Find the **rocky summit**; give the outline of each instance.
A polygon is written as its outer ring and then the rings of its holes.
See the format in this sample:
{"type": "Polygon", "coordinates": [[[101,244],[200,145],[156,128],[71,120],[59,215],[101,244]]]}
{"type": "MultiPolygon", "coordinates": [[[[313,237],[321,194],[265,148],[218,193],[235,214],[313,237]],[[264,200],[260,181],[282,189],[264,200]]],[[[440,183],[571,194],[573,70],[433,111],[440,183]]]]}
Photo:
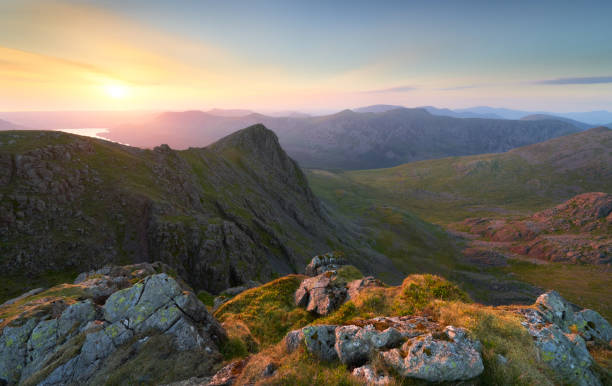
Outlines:
{"type": "MultiPolygon", "coordinates": [[[[487,307],[471,302],[468,296],[452,283],[433,275],[411,275],[399,286],[390,286],[372,277],[363,277],[353,265],[334,266],[314,277],[292,275],[238,291],[212,313],[168,264],[156,262],[122,266],[109,266],[79,274],[75,282],[29,292],[0,305],[0,382],[10,385],[164,384],[178,386],[198,385],[305,384],[389,385],[404,382],[463,384],[509,384],[521,379],[530,384],[604,385],[612,379],[593,357],[605,350],[611,353],[612,327],[598,312],[571,304],[554,291],[543,293],[532,306],[487,307]],[[319,294],[310,294],[316,288],[325,289],[319,294]],[[302,300],[307,294],[315,305],[302,300]],[[320,287],[310,282],[325,284],[320,287]]],[[[320,265],[321,257],[316,255],[310,265],[320,265]]]]}

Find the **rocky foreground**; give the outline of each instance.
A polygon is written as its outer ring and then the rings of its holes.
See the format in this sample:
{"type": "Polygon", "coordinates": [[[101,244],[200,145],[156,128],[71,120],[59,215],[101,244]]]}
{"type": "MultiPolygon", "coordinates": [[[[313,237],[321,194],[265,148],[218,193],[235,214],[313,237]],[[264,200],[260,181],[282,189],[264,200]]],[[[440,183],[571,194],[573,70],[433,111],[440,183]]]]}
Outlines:
{"type": "Polygon", "coordinates": [[[168,266],[158,263],[105,268],[81,274],[74,283],[31,291],[0,306],[0,383],[12,385],[125,384],[221,385],[262,384],[394,384],[403,380],[477,384],[506,383],[602,385],[612,381],[610,369],[593,358],[611,354],[612,327],[599,313],[570,304],[554,291],[542,294],[533,306],[487,307],[472,303],[460,289],[441,278],[429,275],[411,275],[398,287],[389,286],[372,277],[364,277],[342,257],[334,254],[316,256],[306,270],[312,276],[290,275],[256,287],[230,291],[231,298],[217,305],[214,317],[186,283],[168,266]]]}

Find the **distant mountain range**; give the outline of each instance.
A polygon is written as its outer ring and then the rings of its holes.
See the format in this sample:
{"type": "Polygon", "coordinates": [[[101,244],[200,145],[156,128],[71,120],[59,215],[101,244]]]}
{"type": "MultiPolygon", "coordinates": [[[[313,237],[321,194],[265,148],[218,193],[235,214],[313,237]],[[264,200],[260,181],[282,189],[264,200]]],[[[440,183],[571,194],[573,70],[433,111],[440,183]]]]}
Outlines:
{"type": "MultiPolygon", "coordinates": [[[[519,120],[529,116],[531,120],[540,119],[558,119],[571,121],[587,128],[603,125],[604,126],[610,126],[610,123],[604,124],[612,119],[612,112],[606,111],[599,111],[568,113],[559,113],[539,111],[534,112],[501,108],[495,108],[486,106],[458,109],[438,108],[431,106],[422,106],[422,108],[434,115],[448,116],[458,118],[478,118],[501,119],[519,120]]],[[[357,108],[352,110],[358,112],[372,112],[379,113],[399,108],[405,108],[404,106],[394,105],[383,105],[382,104],[357,108]]]]}
{"type": "Polygon", "coordinates": [[[205,146],[234,131],[253,124],[261,123],[276,132],[282,145],[290,155],[304,167],[357,169],[387,167],[413,161],[451,156],[500,152],[582,130],[582,128],[560,120],[518,120],[459,118],[432,115],[424,109],[397,108],[377,113],[346,110],[332,115],[312,117],[274,117],[258,114],[235,117],[219,116],[199,111],[169,112],[160,114],[144,123],[132,125],[121,125],[113,128],[105,136],[115,141],[150,148],[164,142],[177,149],[205,146]]]}

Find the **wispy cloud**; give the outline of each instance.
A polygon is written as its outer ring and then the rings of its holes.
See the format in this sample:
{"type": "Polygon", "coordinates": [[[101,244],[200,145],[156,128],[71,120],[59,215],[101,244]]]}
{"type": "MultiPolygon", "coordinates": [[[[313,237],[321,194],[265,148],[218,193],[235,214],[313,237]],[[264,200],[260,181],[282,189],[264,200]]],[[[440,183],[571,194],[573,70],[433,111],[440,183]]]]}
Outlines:
{"type": "Polygon", "coordinates": [[[398,93],[412,91],[417,89],[416,87],[410,86],[397,86],[397,87],[369,90],[364,91],[361,93],[370,93],[368,94],[377,93],[398,93]]]}
{"type": "Polygon", "coordinates": [[[480,86],[472,85],[467,85],[463,86],[459,86],[442,88],[435,89],[438,91],[453,91],[458,90],[471,89],[479,87],[480,86]]]}
{"type": "Polygon", "coordinates": [[[555,79],[543,80],[532,82],[533,84],[550,85],[561,85],[584,84],[593,84],[612,83],[612,76],[598,76],[596,77],[579,77],[559,78],[555,79]]]}

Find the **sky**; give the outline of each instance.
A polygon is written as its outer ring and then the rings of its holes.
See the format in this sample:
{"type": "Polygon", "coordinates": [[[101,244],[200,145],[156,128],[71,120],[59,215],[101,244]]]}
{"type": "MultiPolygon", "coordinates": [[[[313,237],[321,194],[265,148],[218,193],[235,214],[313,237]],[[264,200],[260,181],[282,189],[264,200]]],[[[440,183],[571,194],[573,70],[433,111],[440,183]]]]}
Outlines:
{"type": "Polygon", "coordinates": [[[284,110],[321,111],[384,103],[413,107],[428,105],[455,108],[483,105],[530,110],[543,110],[563,112],[612,109],[612,1],[521,1],[408,1],[277,1],[53,0],[0,0],[0,111],[61,110],[173,110],[223,108],[246,108],[264,112],[284,110]]]}

